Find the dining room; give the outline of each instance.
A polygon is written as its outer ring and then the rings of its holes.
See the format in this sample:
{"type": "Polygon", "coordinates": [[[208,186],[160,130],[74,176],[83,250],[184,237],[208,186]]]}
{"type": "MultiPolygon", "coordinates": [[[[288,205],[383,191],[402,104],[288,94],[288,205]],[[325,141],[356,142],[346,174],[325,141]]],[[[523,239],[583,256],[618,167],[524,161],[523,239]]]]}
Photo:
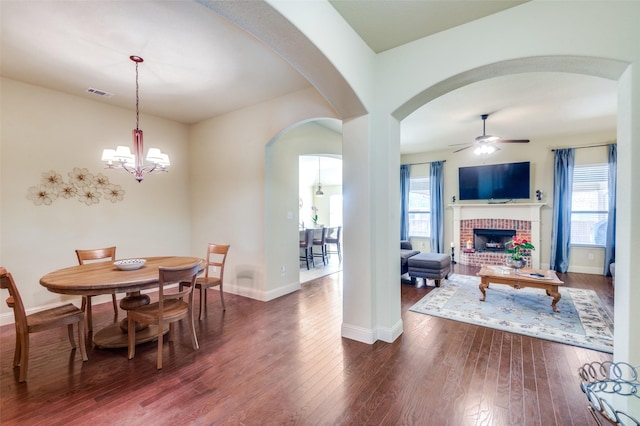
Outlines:
{"type": "Polygon", "coordinates": [[[342,270],[342,248],[343,228],[342,211],[343,207],[342,198],[342,161],[339,155],[299,155],[299,210],[300,270],[300,284],[342,270]],[[312,230],[309,244],[305,244],[306,230],[312,230]]]}

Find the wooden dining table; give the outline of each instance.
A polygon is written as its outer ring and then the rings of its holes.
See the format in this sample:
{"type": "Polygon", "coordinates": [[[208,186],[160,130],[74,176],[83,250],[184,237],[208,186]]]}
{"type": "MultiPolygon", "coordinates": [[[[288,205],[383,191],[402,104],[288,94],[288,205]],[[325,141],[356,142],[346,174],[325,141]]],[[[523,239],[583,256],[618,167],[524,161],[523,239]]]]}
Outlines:
{"type": "MultiPolygon", "coordinates": [[[[120,301],[120,307],[126,311],[149,303],[150,297],[140,292],[145,289],[157,288],[159,281],[159,267],[186,267],[200,261],[200,273],[204,270],[206,263],[203,259],[195,257],[174,256],[146,257],[146,263],[138,270],[120,270],[111,262],[99,262],[69,267],[51,272],[41,277],[40,284],[52,292],[61,294],[76,295],[92,295],[126,293],[125,297],[120,301]]],[[[102,348],[119,348],[128,346],[127,335],[127,318],[119,323],[115,323],[96,332],[93,336],[93,341],[96,346],[102,348]]],[[[153,340],[157,337],[157,329],[154,325],[136,328],[136,343],[141,343],[153,340]]]]}

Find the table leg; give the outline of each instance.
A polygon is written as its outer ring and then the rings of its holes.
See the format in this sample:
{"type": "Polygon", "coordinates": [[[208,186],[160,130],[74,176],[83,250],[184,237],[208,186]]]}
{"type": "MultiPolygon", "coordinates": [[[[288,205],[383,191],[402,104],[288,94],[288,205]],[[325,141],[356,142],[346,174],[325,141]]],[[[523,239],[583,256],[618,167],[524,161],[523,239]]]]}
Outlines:
{"type": "Polygon", "coordinates": [[[482,296],[480,299],[480,301],[484,301],[486,297],[486,293],[485,289],[489,287],[489,280],[484,277],[482,277],[479,286],[479,288],[482,294],[482,296]]]}
{"type": "MultiPolygon", "coordinates": [[[[141,294],[138,290],[138,292],[127,293],[126,297],[121,300],[120,305],[121,309],[126,311],[134,309],[143,306],[150,304],[150,297],[145,294],[141,294]]],[[[128,332],[128,319],[125,317],[120,323],[120,327],[123,332],[126,333],[128,332]]],[[[148,327],[147,325],[143,324],[136,324],[136,332],[140,331],[148,327]]]]}
{"type": "MultiPolygon", "coordinates": [[[[117,348],[128,347],[128,320],[126,316],[120,323],[116,323],[109,326],[96,332],[93,339],[96,346],[100,348],[117,348]]],[[[150,303],[150,296],[142,294],[138,292],[127,293],[127,296],[120,301],[120,307],[124,310],[130,310],[150,303]]],[[[157,338],[157,326],[152,326],[136,324],[136,344],[152,341],[157,338]]],[[[164,331],[165,333],[169,331],[169,327],[167,324],[164,331]]]]}
{"type": "Polygon", "coordinates": [[[561,295],[556,289],[555,291],[547,289],[546,291],[547,295],[553,297],[552,303],[551,305],[554,312],[560,312],[556,305],[557,305],[557,302],[561,299],[561,295]]]}

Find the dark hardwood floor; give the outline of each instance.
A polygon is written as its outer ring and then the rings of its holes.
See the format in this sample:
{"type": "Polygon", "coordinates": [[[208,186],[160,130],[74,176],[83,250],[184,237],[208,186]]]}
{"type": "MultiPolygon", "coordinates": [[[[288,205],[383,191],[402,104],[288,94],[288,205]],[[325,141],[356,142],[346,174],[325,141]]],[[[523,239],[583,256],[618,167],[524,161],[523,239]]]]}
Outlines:
{"type": "MultiPolygon", "coordinates": [[[[13,325],[0,327],[0,424],[147,425],[280,424],[491,425],[587,425],[593,423],[578,384],[577,369],[586,362],[610,360],[611,355],[410,312],[408,308],[433,289],[401,285],[404,334],[392,344],[377,342],[371,346],[340,337],[342,273],[338,273],[304,284],[302,290],[267,303],[226,294],[227,312],[222,314],[216,291],[211,292],[206,320],[195,322],[201,349],[193,352],[185,324],[180,324],[175,342],[165,343],[164,370],[156,371],[156,343],[138,345],[135,358],[129,362],[125,349],[111,350],[88,348],[89,362],[83,363],[78,352],[71,350],[64,329],[32,335],[28,383],[17,383],[17,369],[12,368],[15,332],[13,325]]],[[[613,292],[610,280],[600,276],[570,273],[559,276],[569,286],[594,289],[613,312],[613,292]]],[[[94,307],[94,329],[114,321],[109,303],[94,307]]],[[[478,269],[456,265],[455,273],[475,274],[478,269]]]]}

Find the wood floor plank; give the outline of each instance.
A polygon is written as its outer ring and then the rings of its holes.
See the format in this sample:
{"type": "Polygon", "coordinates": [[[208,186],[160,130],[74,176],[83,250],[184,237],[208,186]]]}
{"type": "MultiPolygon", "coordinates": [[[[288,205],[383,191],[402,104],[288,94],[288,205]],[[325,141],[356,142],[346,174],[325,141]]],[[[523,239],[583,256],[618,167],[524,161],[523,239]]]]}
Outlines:
{"type": "MultiPolygon", "coordinates": [[[[370,345],[342,338],[342,275],[338,273],[303,284],[301,291],[265,303],[230,294],[225,296],[227,310],[223,313],[216,291],[210,292],[204,320],[195,322],[201,350],[193,351],[185,324],[179,324],[174,342],[164,344],[164,368],[157,372],[155,365],[157,343],[151,342],[137,347],[135,359],[128,360],[126,349],[104,350],[88,345],[89,362],[82,362],[78,353],[70,348],[65,329],[33,335],[28,383],[17,383],[17,370],[12,367],[15,332],[12,325],[0,327],[0,424],[55,425],[72,424],[111,425],[117,417],[118,424],[137,425],[201,424],[290,425],[326,424],[491,425],[582,425],[591,422],[577,378],[577,369],[586,362],[610,360],[611,355],[408,311],[411,306],[435,288],[400,284],[403,334],[393,343],[380,342],[370,345]]],[[[613,290],[608,278],[584,274],[562,274],[566,285],[593,289],[613,313],[613,290]]],[[[111,304],[94,305],[94,328],[99,329],[114,321],[111,304]]],[[[456,266],[456,273],[476,274],[477,268],[456,266]]]]}

